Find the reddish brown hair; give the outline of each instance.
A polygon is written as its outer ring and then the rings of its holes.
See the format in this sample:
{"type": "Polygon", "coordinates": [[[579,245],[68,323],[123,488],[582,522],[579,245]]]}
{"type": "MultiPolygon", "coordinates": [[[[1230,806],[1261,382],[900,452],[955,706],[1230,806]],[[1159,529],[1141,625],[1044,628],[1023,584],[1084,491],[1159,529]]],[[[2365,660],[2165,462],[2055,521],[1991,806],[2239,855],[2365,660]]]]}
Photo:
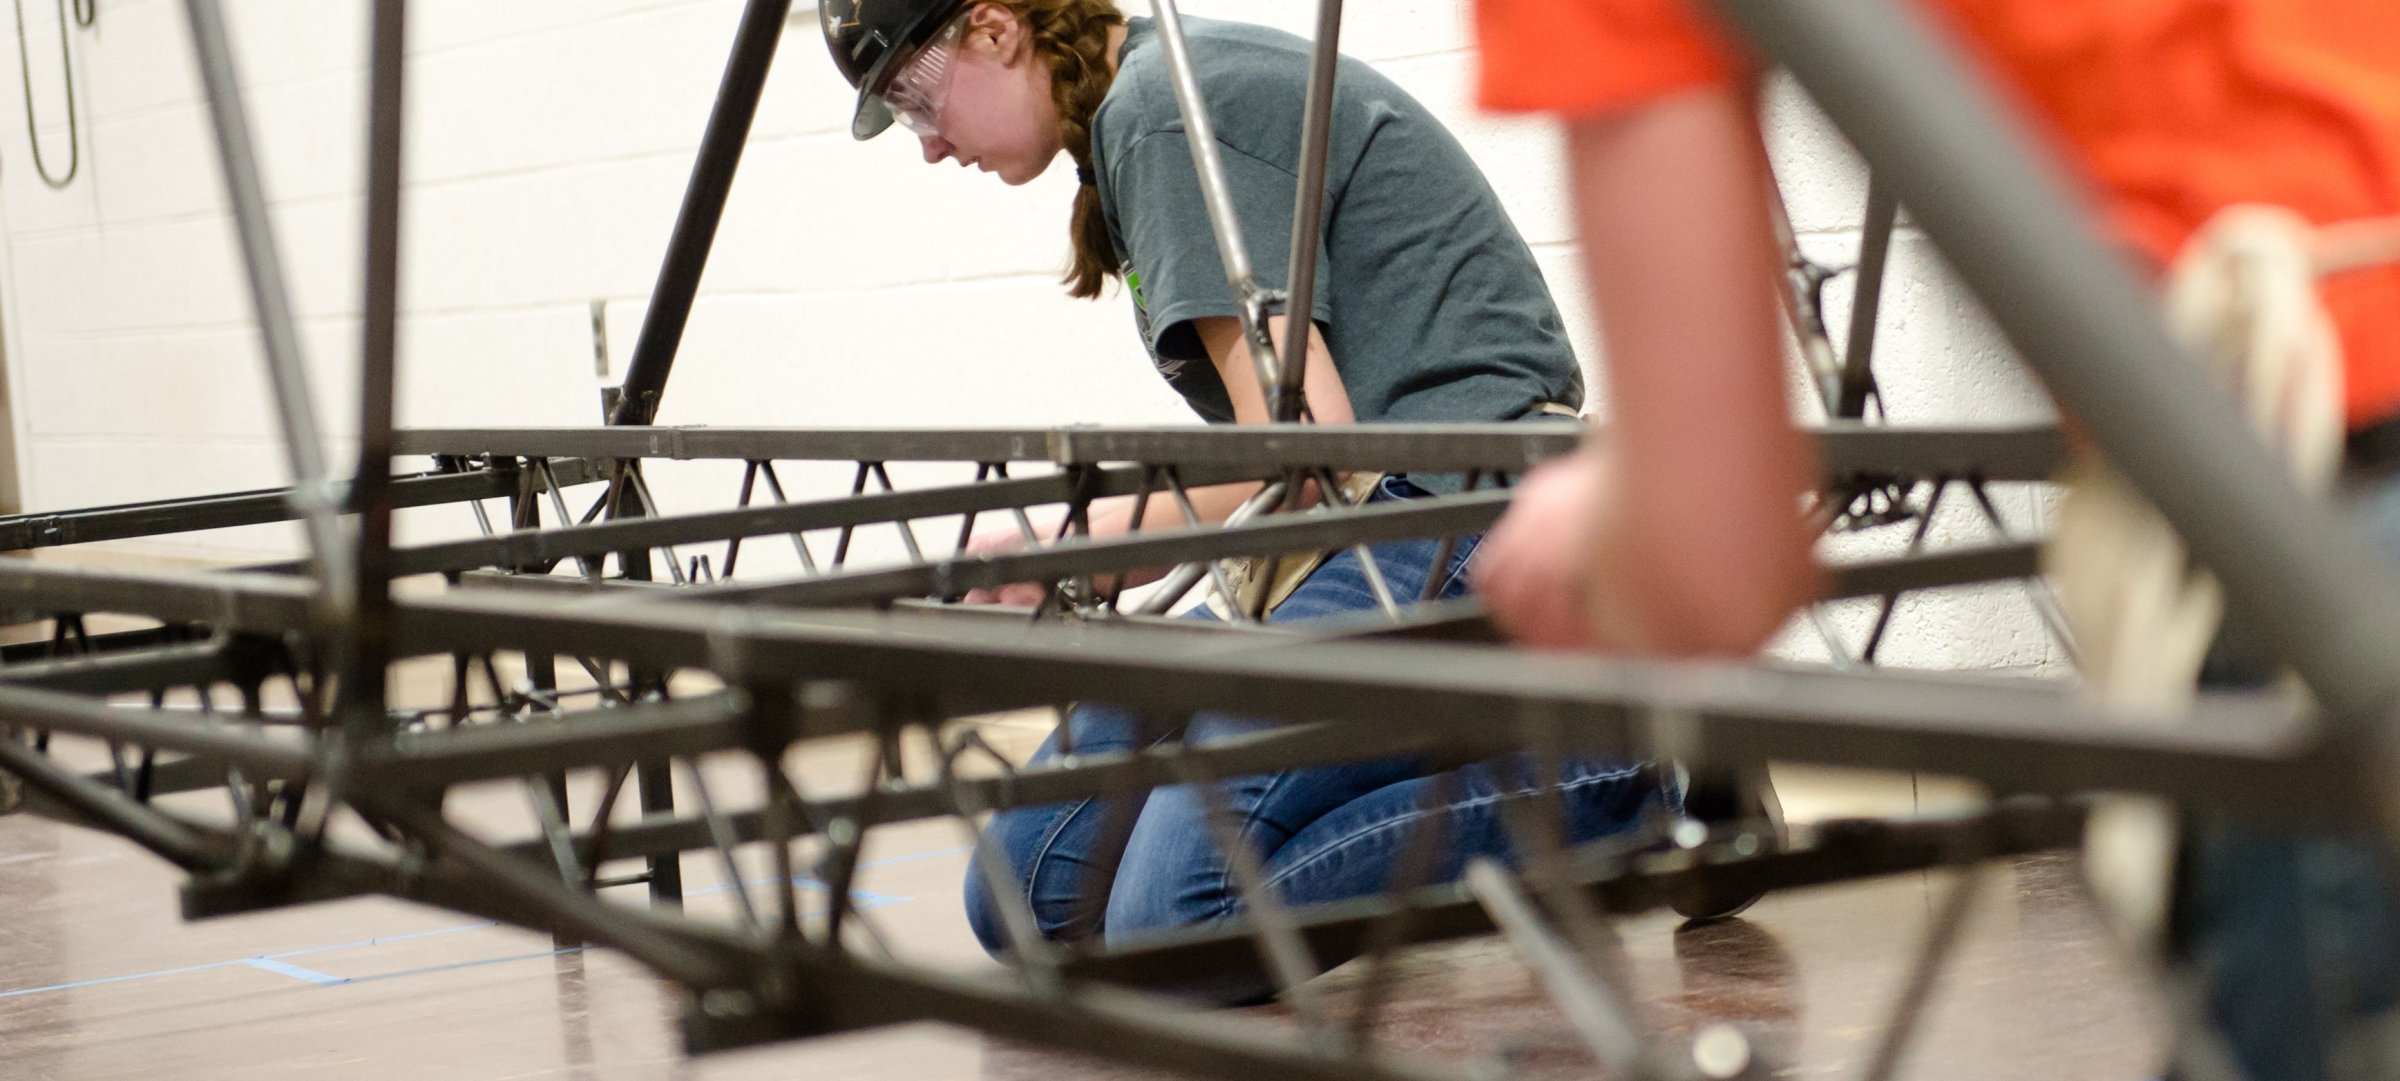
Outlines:
{"type": "MultiPolygon", "coordinates": [[[[1083,177],[1092,178],[1091,124],[1113,80],[1114,68],[1107,53],[1111,30],[1126,22],[1113,0],[991,0],[1011,10],[1028,25],[1033,49],[1050,67],[1061,141],[1083,177]]],[[[1070,223],[1070,259],[1061,281],[1075,298],[1097,298],[1108,278],[1121,276],[1122,268],[1107,229],[1096,182],[1086,179],[1075,194],[1070,223]]]]}

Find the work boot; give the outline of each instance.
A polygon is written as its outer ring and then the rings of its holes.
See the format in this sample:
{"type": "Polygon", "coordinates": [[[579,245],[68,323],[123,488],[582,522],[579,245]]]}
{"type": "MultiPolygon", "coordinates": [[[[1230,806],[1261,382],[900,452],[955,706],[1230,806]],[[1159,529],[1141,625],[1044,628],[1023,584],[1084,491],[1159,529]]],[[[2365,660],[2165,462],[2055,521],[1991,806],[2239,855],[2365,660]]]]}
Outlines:
{"type": "MultiPolygon", "coordinates": [[[[1738,773],[1699,773],[1692,775],[1684,796],[1685,818],[1708,828],[1712,834],[1731,828],[1767,831],[1778,849],[1789,840],[1782,807],[1764,766],[1738,773]]],[[[1743,913],[1766,892],[1737,884],[1721,884],[1710,874],[1689,890],[1679,890],[1670,900],[1670,908],[1693,922],[1728,919],[1743,913]]]]}

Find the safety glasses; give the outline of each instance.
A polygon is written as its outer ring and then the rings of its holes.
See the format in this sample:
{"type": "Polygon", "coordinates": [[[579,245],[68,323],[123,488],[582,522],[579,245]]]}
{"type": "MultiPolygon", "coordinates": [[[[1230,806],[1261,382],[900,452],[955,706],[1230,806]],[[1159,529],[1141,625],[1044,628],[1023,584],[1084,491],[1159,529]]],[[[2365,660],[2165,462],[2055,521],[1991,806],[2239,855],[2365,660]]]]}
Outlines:
{"type": "Polygon", "coordinates": [[[938,136],[941,113],[948,95],[957,51],[965,32],[967,13],[963,12],[951,20],[902,65],[887,85],[881,96],[890,113],[899,124],[921,137],[938,136]]]}

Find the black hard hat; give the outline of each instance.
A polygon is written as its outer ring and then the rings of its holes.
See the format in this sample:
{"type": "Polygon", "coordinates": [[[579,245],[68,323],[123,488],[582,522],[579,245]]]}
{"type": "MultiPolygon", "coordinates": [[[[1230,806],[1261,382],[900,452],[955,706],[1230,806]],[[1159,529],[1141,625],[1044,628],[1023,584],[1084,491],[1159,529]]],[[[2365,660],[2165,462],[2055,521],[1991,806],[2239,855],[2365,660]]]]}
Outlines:
{"type": "Polygon", "coordinates": [[[855,139],[865,140],[877,135],[894,122],[880,96],[894,74],[895,62],[929,39],[969,0],[820,0],[820,19],[826,42],[839,71],[860,92],[851,130],[855,139]]]}

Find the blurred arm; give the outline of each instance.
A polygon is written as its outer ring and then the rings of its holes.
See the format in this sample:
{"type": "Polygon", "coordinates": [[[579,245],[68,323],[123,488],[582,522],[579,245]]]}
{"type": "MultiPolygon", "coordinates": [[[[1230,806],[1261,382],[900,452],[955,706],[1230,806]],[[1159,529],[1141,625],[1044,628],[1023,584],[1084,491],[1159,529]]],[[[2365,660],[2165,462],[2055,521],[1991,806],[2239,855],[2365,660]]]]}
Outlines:
{"type": "Polygon", "coordinates": [[[1778,266],[1763,202],[1767,182],[1753,112],[1738,88],[1696,90],[1638,110],[1570,121],[1566,141],[1587,284],[1603,330],[1611,417],[1605,438],[1594,437],[1580,453],[1529,478],[1511,512],[1487,543],[1479,582],[1503,626],[1538,645],[1678,655],[1747,654],[1762,645],[1819,586],[1798,497],[1817,481],[1813,449],[1791,422],[1784,391],[1780,326],[1773,287],[1778,266]]]}

